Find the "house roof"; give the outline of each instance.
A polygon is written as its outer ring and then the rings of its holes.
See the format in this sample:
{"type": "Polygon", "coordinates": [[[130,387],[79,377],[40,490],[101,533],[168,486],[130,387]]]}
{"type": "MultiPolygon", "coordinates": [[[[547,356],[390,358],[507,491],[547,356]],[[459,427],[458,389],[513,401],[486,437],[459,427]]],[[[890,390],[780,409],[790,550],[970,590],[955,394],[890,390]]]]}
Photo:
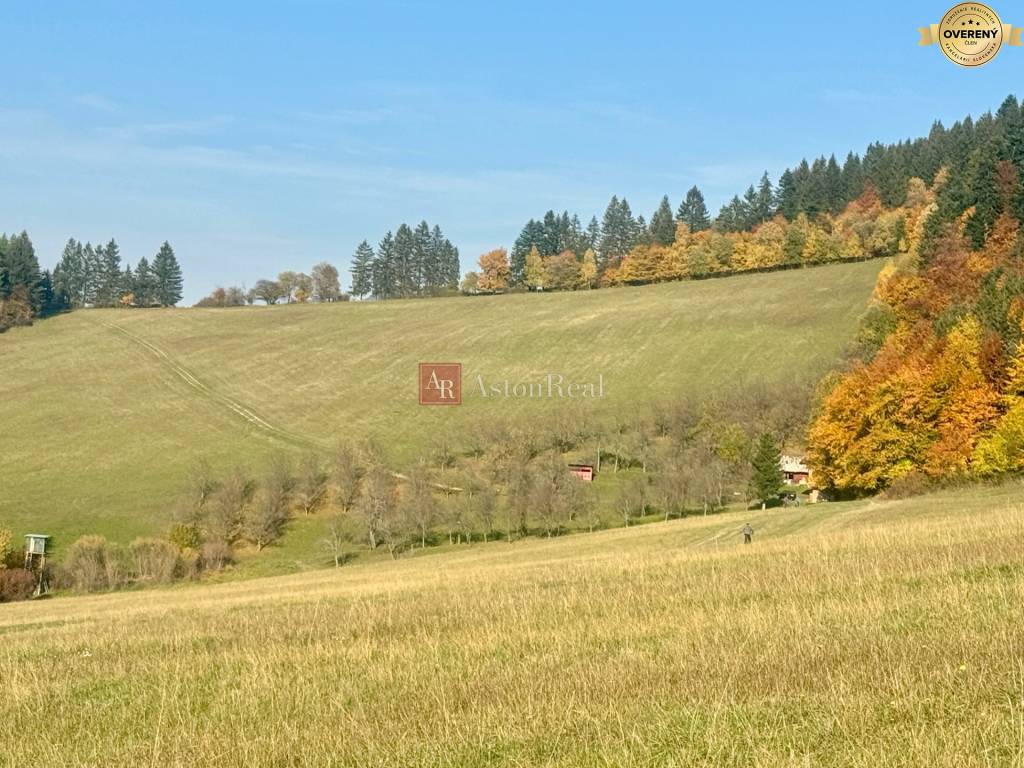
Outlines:
{"type": "Polygon", "coordinates": [[[781,455],[780,466],[783,472],[798,473],[809,473],[809,468],[805,462],[804,457],[788,455],[781,455]]]}

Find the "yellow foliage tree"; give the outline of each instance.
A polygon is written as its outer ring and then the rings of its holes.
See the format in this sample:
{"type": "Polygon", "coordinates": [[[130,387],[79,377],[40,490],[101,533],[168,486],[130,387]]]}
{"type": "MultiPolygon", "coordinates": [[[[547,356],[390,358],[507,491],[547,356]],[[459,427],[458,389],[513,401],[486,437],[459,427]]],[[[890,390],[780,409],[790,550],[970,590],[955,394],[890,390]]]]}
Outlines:
{"type": "Polygon", "coordinates": [[[597,278],[597,274],[596,255],[592,249],[587,249],[581,261],[579,272],[579,282],[588,289],[593,288],[597,278]]]}
{"type": "Polygon", "coordinates": [[[534,244],[531,248],[525,260],[524,275],[525,283],[530,290],[542,290],[545,286],[545,273],[543,260],[534,244]]]}

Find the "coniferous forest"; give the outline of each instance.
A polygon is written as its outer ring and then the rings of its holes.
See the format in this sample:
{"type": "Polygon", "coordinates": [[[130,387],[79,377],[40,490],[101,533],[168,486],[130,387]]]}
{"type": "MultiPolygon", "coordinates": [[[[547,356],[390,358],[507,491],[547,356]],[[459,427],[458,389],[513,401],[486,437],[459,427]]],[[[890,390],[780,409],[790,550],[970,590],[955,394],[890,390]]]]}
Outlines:
{"type": "Polygon", "coordinates": [[[52,272],[41,268],[28,232],[13,236],[0,236],[0,333],[14,326],[31,324],[34,319],[67,310],[89,306],[104,307],[131,307],[173,306],[182,299],[183,274],[172,247],[165,241],[151,262],[143,256],[133,270],[129,264],[122,265],[119,247],[114,239],[103,245],[83,244],[73,239],[68,241],[58,264],[52,272]]]}

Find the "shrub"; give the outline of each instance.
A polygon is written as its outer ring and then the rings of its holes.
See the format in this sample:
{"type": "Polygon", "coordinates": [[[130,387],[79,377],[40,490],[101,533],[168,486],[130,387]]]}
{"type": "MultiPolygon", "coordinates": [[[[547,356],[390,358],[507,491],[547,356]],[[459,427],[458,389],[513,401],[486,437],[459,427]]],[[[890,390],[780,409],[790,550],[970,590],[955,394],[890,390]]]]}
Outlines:
{"type": "Polygon", "coordinates": [[[178,557],[177,568],[175,572],[175,577],[185,580],[191,580],[196,578],[200,572],[202,563],[200,553],[197,549],[190,548],[182,550],[178,557]]]}
{"type": "Polygon", "coordinates": [[[32,596],[36,585],[36,577],[32,572],[23,568],[0,569],[0,602],[11,602],[25,600],[32,596]]]}
{"type": "Polygon", "coordinates": [[[209,570],[221,570],[233,561],[232,550],[229,544],[221,540],[212,540],[203,544],[201,552],[201,562],[203,567],[209,570]]]}
{"type": "Polygon", "coordinates": [[[179,549],[175,544],[161,539],[149,538],[137,538],[129,546],[134,576],[139,579],[153,581],[159,583],[166,583],[173,580],[178,569],[179,561],[179,549]]]}
{"type": "Polygon", "coordinates": [[[890,499],[904,499],[924,494],[935,488],[933,481],[923,474],[917,471],[911,471],[895,479],[884,492],[884,497],[890,499]]]}
{"type": "Polygon", "coordinates": [[[11,552],[12,535],[10,530],[6,529],[0,529],[0,569],[7,567],[7,562],[11,552]]]}
{"type": "Polygon", "coordinates": [[[202,542],[202,538],[199,530],[197,526],[183,523],[176,523],[171,528],[168,534],[168,540],[182,551],[189,549],[198,550],[202,542]]]}
{"type": "Polygon", "coordinates": [[[66,584],[76,591],[85,592],[116,588],[124,582],[126,570],[122,551],[100,535],[88,535],[80,538],[69,546],[66,557],[61,569],[61,582],[66,584]]]}

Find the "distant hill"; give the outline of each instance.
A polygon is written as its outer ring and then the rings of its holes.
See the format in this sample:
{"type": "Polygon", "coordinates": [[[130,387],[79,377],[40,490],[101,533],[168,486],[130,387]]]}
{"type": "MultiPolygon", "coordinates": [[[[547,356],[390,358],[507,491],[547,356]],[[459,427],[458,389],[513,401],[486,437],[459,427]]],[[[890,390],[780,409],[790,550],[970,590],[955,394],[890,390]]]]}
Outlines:
{"type": "Polygon", "coordinates": [[[466,435],[491,419],[546,419],[565,401],[481,399],[476,382],[532,381],[550,372],[583,382],[603,378],[605,397],[580,406],[595,418],[631,413],[662,397],[709,394],[740,381],[779,382],[816,379],[839,361],[866,306],[882,262],[874,261],[723,279],[588,292],[228,309],[82,310],[6,334],[0,342],[3,396],[0,400],[0,523],[19,535],[33,529],[58,535],[63,542],[92,531],[122,541],[164,528],[189,466],[202,459],[217,468],[256,462],[277,448],[298,453],[311,447],[328,448],[340,438],[374,437],[399,462],[412,460],[442,434],[466,435]],[[417,362],[462,362],[465,404],[455,408],[423,407],[417,401],[417,362]]]}

